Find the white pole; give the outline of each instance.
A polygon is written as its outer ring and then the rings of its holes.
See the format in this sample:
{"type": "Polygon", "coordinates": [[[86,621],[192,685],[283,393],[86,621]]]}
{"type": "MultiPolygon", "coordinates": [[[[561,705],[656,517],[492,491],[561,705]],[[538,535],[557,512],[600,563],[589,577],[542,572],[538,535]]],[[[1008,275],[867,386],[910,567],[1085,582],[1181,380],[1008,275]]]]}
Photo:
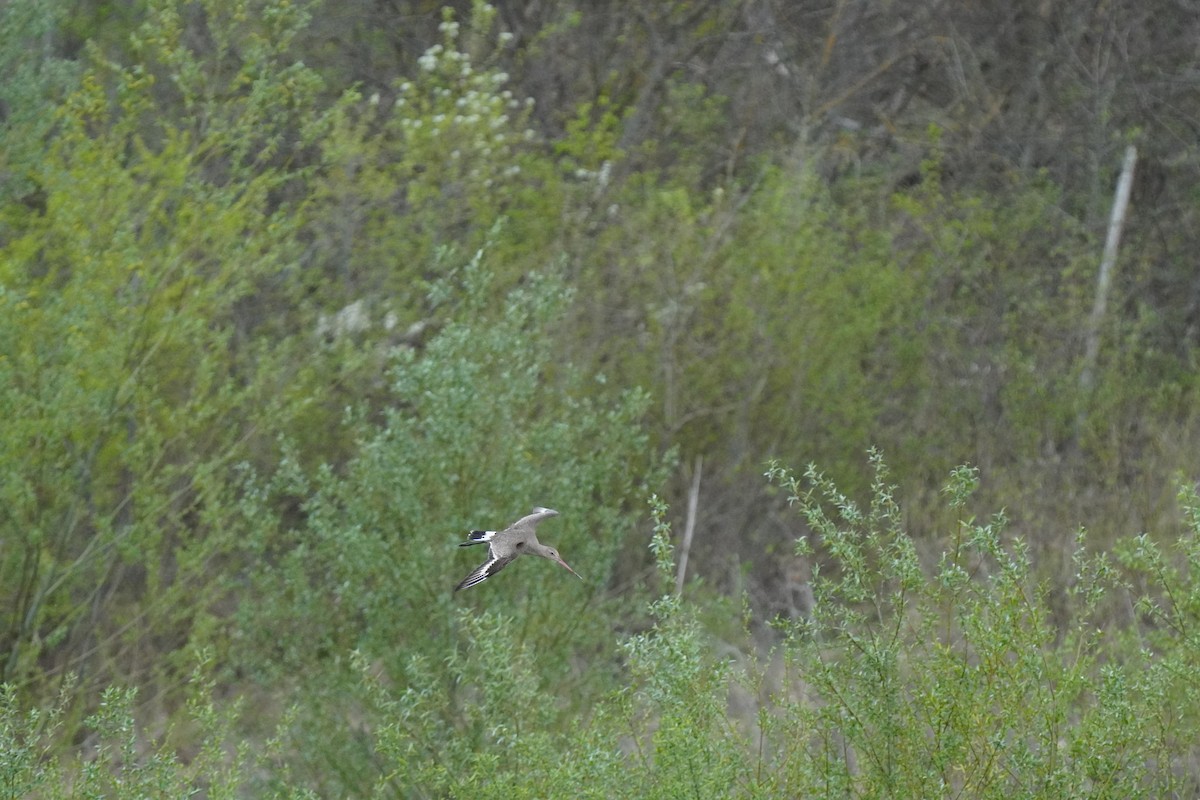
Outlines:
{"type": "Polygon", "coordinates": [[[1094,303],[1086,332],[1085,350],[1080,378],[1081,389],[1087,394],[1093,387],[1095,365],[1098,357],[1101,328],[1106,307],[1130,194],[1137,155],[1136,147],[1130,144],[1125,151],[1124,161],[1111,213],[1106,242],[1100,267],[1094,303]]]}

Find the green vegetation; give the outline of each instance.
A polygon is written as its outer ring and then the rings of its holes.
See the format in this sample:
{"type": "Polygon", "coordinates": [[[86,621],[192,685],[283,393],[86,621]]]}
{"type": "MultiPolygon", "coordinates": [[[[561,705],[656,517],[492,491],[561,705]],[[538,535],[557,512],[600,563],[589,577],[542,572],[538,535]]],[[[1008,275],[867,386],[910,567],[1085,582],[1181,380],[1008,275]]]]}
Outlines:
{"type": "Polygon", "coordinates": [[[927,21],[814,6],[800,15],[730,2],[535,6],[523,15],[477,2],[461,14],[420,3],[342,4],[280,0],[60,4],[13,0],[0,13],[0,282],[0,798],[133,797],[1195,797],[1200,786],[1200,499],[1197,495],[1196,154],[1185,147],[1198,96],[1143,77],[1193,74],[1195,22],[1145,19],[1132,3],[984,13],[958,7],[927,21]],[[538,503],[563,512],[542,529],[584,578],[523,560],[483,587],[450,593],[475,560],[454,546],[465,530],[507,522],[538,503]],[[1143,155],[1094,373],[1080,378],[1118,153],[1131,141],[1143,155]],[[1090,30],[1125,30],[1118,44],[1090,30]]]}
{"type": "MultiPolygon", "coordinates": [[[[1190,489],[1181,495],[1190,526],[1179,541],[1184,567],[1167,567],[1169,553],[1141,538],[1116,560],[1079,548],[1073,592],[1081,611],[1071,629],[1056,631],[1023,542],[1005,535],[1003,514],[981,523],[966,515],[953,527],[953,548],[925,563],[907,531],[881,458],[877,455],[869,508],[860,508],[811,467],[802,480],[776,465],[768,473],[812,528],[796,549],[804,559],[826,554],[813,582],[813,614],[782,626],[783,640],[769,655],[734,658],[714,647],[689,604],[670,594],[649,603],[650,628],[570,664],[557,657],[586,650],[604,624],[596,606],[581,609],[584,623],[552,613],[568,603],[563,587],[521,594],[517,608],[447,608],[445,590],[425,586],[379,548],[380,536],[343,527],[344,560],[327,574],[333,595],[321,596],[319,581],[285,568],[295,616],[315,622],[305,648],[288,631],[299,626],[274,607],[259,610],[261,618],[287,627],[252,651],[273,653],[270,686],[292,685],[295,704],[251,744],[238,737],[239,707],[223,713],[213,703],[212,656],[204,656],[192,678],[192,696],[164,738],[147,744],[135,733],[132,691],[107,690],[85,727],[98,741],[74,759],[52,755],[66,699],[43,711],[21,712],[13,690],[6,693],[0,726],[6,797],[64,797],[116,791],[169,798],[203,786],[211,796],[426,796],[476,794],[486,797],[747,796],[1185,797],[1197,791],[1200,653],[1191,630],[1197,624],[1200,500],[1190,489]],[[371,580],[379,573],[439,597],[437,615],[415,630],[396,609],[414,602],[400,594],[386,615],[371,580]],[[1133,601],[1144,619],[1142,647],[1130,647],[1125,632],[1097,614],[1111,595],[1133,601]],[[1153,580],[1162,597],[1142,595],[1116,578],[1118,561],[1137,579],[1153,580]],[[196,760],[180,761],[171,744],[184,726],[196,760]],[[324,619],[313,619],[308,597],[323,601],[324,619]],[[623,686],[613,686],[618,658],[623,686]]],[[[666,506],[656,503],[653,547],[660,583],[669,584],[675,568],[666,506]]],[[[974,469],[960,468],[945,489],[950,509],[961,515],[979,481],[974,469]]],[[[320,538],[296,546],[320,553],[320,538]]]]}

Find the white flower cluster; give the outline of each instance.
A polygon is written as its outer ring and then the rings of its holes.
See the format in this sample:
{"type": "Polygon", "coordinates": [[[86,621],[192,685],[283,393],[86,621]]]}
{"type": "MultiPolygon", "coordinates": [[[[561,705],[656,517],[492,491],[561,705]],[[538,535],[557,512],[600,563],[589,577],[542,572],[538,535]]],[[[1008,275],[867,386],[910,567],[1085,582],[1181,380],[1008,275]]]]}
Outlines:
{"type": "MultiPolygon", "coordinates": [[[[446,169],[432,171],[443,180],[466,180],[486,187],[520,174],[516,149],[537,139],[537,134],[524,124],[533,104],[532,98],[518,100],[507,87],[511,76],[504,71],[476,68],[469,55],[457,46],[462,29],[458,22],[448,18],[439,25],[442,41],[429,47],[417,60],[418,70],[413,78],[398,85],[393,121],[412,155],[427,165],[440,161],[446,169]]],[[[501,34],[496,41],[500,46],[512,41],[512,35],[501,34]]],[[[372,95],[367,102],[371,105],[379,104],[378,95],[372,95]]],[[[484,4],[484,13],[491,9],[484,4]]]]}

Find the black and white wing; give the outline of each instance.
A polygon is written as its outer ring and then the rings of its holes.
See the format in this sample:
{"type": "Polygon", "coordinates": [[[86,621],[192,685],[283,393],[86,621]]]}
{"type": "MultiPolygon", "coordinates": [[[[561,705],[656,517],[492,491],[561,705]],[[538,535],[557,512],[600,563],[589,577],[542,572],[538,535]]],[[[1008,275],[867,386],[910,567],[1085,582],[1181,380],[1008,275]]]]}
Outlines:
{"type": "Polygon", "coordinates": [[[460,543],[459,546],[463,547],[490,542],[496,535],[496,531],[473,530],[469,532],[468,539],[460,543]]]}
{"type": "Polygon", "coordinates": [[[489,559],[469,574],[454,588],[455,592],[478,584],[495,574],[516,558],[516,554],[511,554],[504,556],[498,556],[493,549],[489,549],[489,559]]]}

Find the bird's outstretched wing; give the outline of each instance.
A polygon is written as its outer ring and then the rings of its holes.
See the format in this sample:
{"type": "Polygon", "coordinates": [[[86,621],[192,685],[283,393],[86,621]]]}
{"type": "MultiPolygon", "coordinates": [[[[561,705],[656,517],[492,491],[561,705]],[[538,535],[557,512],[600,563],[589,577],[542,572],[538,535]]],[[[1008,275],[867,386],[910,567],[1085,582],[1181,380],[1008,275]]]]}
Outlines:
{"type": "Polygon", "coordinates": [[[530,514],[518,520],[509,527],[509,530],[525,527],[531,528],[535,526],[540,522],[548,518],[560,515],[556,510],[539,506],[534,508],[530,514]]]}
{"type": "Polygon", "coordinates": [[[482,564],[463,579],[455,588],[455,592],[478,584],[495,574],[516,558],[515,554],[504,556],[497,556],[494,551],[490,551],[488,560],[482,564]]]}

